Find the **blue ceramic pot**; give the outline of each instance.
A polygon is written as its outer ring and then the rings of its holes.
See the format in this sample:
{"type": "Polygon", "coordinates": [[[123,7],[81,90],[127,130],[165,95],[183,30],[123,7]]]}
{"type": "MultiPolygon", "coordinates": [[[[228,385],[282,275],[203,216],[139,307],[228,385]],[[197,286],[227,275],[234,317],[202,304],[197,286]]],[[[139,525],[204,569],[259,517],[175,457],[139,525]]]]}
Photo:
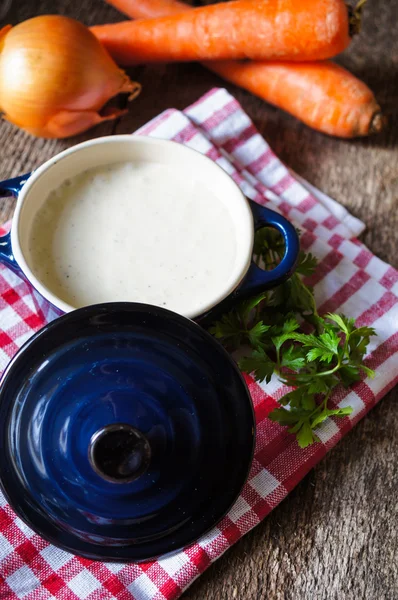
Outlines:
{"type": "Polygon", "coordinates": [[[29,340],[10,363],[3,377],[0,393],[0,480],[6,497],[20,518],[43,537],[61,548],[88,558],[111,561],[138,561],[176,550],[194,541],[217,523],[234,503],[248,475],[253,454],[255,425],[252,404],[246,385],[235,364],[219,343],[194,322],[166,310],[142,304],[112,303],[78,309],[50,323],[29,340]]]}
{"type": "MultiPolygon", "coordinates": [[[[195,177],[210,182],[221,198],[228,199],[227,206],[237,231],[237,258],[234,270],[226,284],[221,282],[213,289],[206,290],[207,298],[197,306],[187,306],[182,315],[194,319],[213,314],[216,307],[224,310],[236,301],[278,285],[292,274],[298,257],[299,245],[297,234],[292,224],[279,214],[246,199],[242,192],[229,175],[207,157],[187,147],[168,141],[129,135],[122,135],[93,139],[68,149],[48,161],[31,174],[25,175],[0,183],[0,194],[11,194],[18,198],[11,231],[0,239],[0,260],[26,278],[40,294],[47,301],[61,313],[68,312],[78,307],[70,305],[58,296],[42,282],[33,268],[29,238],[33,220],[51,190],[57,188],[65,180],[93,167],[127,161],[143,161],[160,163],[181,171],[183,177],[195,177]],[[252,260],[254,232],[265,225],[279,229],[285,241],[285,254],[279,265],[272,271],[263,271],[252,260]]],[[[140,298],[122,298],[127,301],[140,301],[140,298]]],[[[151,280],[152,288],[157,285],[151,280]]]]}

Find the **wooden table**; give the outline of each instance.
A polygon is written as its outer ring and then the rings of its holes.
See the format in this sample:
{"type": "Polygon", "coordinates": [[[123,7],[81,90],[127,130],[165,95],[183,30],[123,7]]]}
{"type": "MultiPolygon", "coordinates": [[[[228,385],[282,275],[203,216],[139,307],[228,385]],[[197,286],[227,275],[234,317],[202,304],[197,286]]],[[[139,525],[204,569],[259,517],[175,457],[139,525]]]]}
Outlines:
{"type": "MultiPolygon", "coordinates": [[[[262,599],[311,600],[342,600],[363,598],[367,600],[396,600],[398,596],[398,466],[398,413],[396,409],[398,393],[396,388],[321,462],[273,513],[205,573],[185,594],[185,600],[258,600],[262,599]]],[[[375,92],[389,119],[389,127],[385,133],[369,140],[341,141],[313,132],[292,118],[231,85],[226,86],[237,98],[277,153],[294,170],[345,205],[369,226],[362,239],[377,254],[398,268],[398,11],[396,0],[373,0],[366,9],[364,30],[340,61],[367,82],[375,92]]],[[[183,108],[213,86],[225,85],[222,81],[196,64],[136,68],[131,74],[143,84],[143,94],[131,106],[129,115],[118,122],[104,125],[78,138],[62,141],[35,139],[4,122],[0,126],[0,179],[29,171],[62,149],[90,137],[132,131],[168,107],[183,108]]],[[[16,0],[8,19],[13,23],[41,13],[67,14],[89,24],[121,19],[119,14],[99,0],[41,0],[21,2],[16,0]]],[[[3,199],[0,204],[0,219],[4,221],[12,215],[13,201],[3,199]]]]}

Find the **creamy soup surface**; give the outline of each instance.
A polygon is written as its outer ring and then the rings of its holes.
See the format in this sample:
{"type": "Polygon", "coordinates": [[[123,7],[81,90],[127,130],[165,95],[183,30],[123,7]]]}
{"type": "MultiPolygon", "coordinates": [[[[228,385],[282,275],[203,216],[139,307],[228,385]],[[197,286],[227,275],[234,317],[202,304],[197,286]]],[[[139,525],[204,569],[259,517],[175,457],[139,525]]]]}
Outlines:
{"type": "Polygon", "coordinates": [[[236,258],[236,232],[234,223],[226,207],[203,182],[181,177],[181,171],[162,164],[143,163],[120,163],[88,170],[66,181],[57,189],[51,192],[33,222],[29,241],[30,267],[43,284],[64,301],[75,307],[109,301],[137,301],[165,307],[187,315],[209,300],[228,283],[236,258]]]}

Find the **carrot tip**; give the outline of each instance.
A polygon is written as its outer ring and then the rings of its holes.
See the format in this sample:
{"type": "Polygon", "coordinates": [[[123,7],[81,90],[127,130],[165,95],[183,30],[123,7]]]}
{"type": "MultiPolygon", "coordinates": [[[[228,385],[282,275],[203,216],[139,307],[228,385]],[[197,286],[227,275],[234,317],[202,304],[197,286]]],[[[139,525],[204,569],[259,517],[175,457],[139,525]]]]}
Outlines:
{"type": "Polygon", "coordinates": [[[377,111],[379,112],[374,113],[371,119],[369,129],[369,133],[370,135],[379,133],[384,130],[386,125],[387,125],[387,118],[380,112],[382,111],[377,111]]]}

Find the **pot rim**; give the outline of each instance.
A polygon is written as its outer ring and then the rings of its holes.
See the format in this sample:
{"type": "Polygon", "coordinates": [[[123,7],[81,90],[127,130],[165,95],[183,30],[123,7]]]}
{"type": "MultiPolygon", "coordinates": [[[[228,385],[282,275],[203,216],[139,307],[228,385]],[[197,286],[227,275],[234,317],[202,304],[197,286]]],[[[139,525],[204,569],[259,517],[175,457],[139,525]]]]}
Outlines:
{"type": "Polygon", "coordinates": [[[73,146],[59,153],[45,162],[33,172],[19,193],[11,229],[11,246],[16,261],[25,276],[37,291],[51,304],[65,313],[70,312],[79,308],[64,301],[41,282],[31,269],[24,255],[20,242],[21,214],[25,203],[35,183],[43,176],[57,163],[71,155],[89,147],[94,148],[101,144],[150,144],[158,146],[178,147],[179,151],[194,156],[200,167],[201,162],[208,168],[216,170],[225,180],[225,184],[232,188],[245,208],[245,230],[246,242],[236,261],[233,272],[224,288],[197,307],[196,311],[190,311],[183,315],[189,318],[195,318],[207,313],[221,302],[237,289],[245,277],[251,264],[254,239],[254,222],[249,202],[239,187],[225,170],[211,159],[197,150],[180,144],[174,141],[129,134],[122,134],[91,139],[73,146]]]}

